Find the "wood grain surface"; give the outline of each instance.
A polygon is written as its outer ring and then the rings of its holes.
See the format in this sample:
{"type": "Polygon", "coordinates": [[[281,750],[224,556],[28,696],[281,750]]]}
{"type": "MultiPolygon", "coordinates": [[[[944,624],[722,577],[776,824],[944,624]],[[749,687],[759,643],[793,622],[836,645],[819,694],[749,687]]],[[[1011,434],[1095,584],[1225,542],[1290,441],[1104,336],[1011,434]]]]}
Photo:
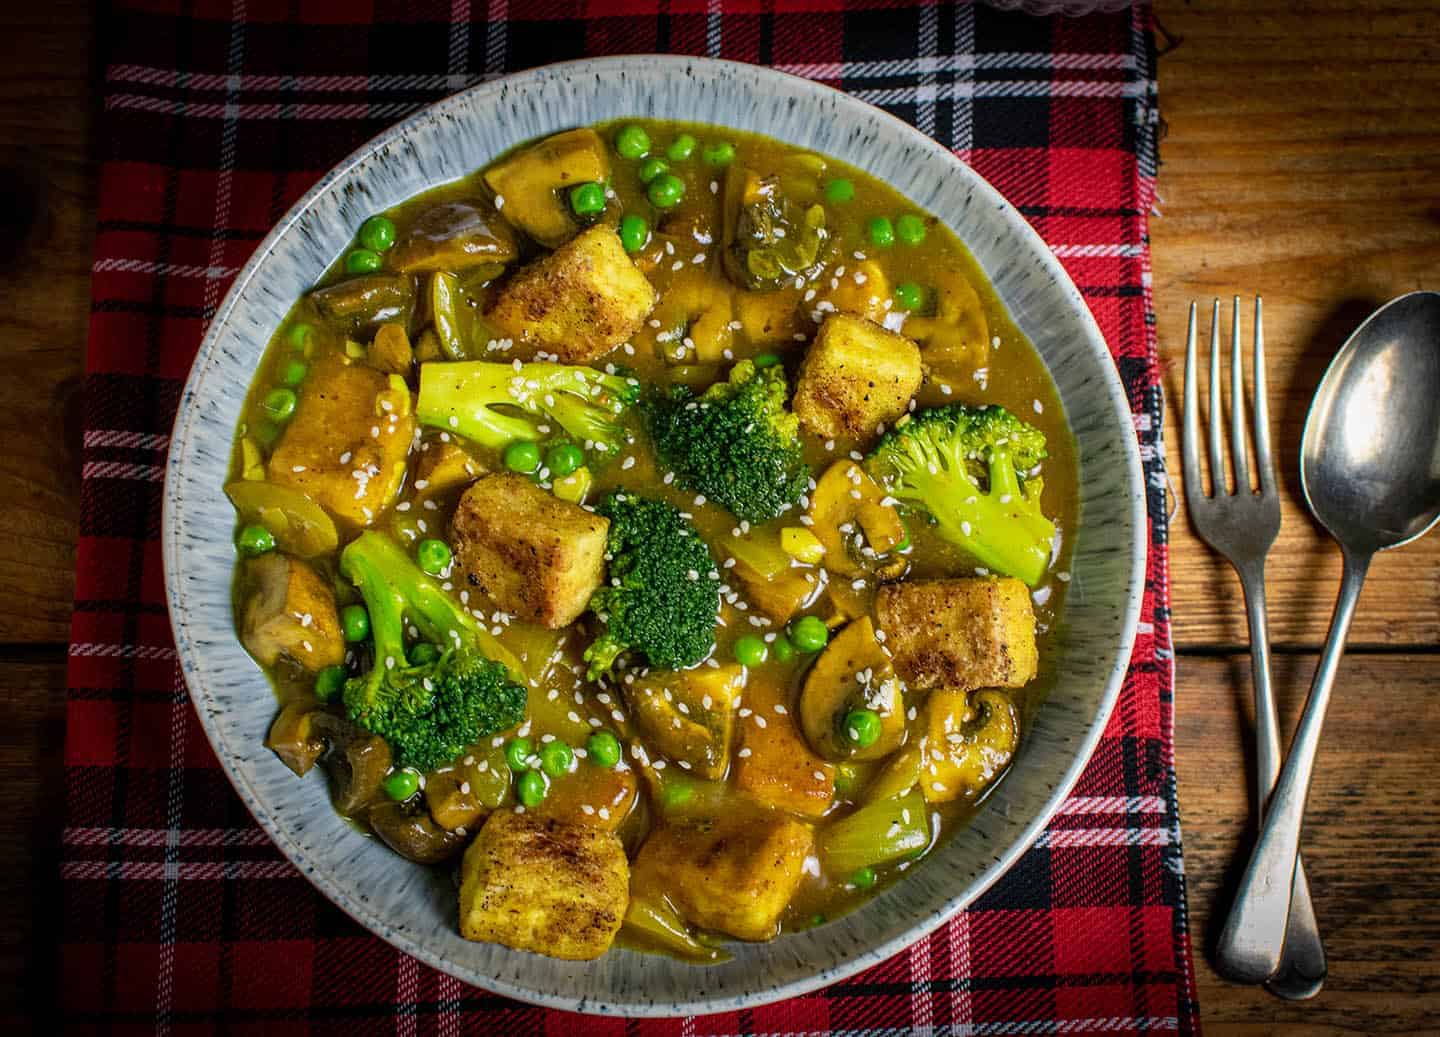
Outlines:
{"type": "MultiPolygon", "coordinates": [[[[1160,97],[1164,120],[1159,216],[1152,221],[1154,288],[1167,394],[1170,459],[1179,492],[1178,429],[1186,305],[1236,293],[1264,295],[1276,442],[1286,494],[1285,527],[1268,569],[1277,683],[1287,731],[1299,714],[1338,583],[1338,555],[1304,513],[1294,464],[1307,401],[1331,354],[1374,305],[1414,287],[1440,287],[1440,12],[1434,2],[1160,1],[1160,97]]],[[[1440,710],[1430,700],[1440,675],[1440,536],[1376,560],[1357,617],[1321,754],[1305,838],[1317,909],[1332,961],[1329,984],[1317,1000],[1294,1006],[1218,978],[1206,957],[1250,837],[1249,685],[1243,612],[1232,571],[1193,536],[1181,510],[1173,530],[1172,571],[1177,667],[1177,754],[1200,1003],[1206,1033],[1225,1036],[1440,1033],[1440,790],[1428,767],[1440,738],[1440,710]]],[[[0,420],[0,499],[9,505],[0,528],[0,671],[8,696],[0,755],[0,1021],[48,1014],[54,1002],[53,945],[60,817],[65,658],[78,510],[80,401],[98,151],[94,136],[100,92],[91,6],[74,0],[0,7],[0,198],[0,420]]]]}

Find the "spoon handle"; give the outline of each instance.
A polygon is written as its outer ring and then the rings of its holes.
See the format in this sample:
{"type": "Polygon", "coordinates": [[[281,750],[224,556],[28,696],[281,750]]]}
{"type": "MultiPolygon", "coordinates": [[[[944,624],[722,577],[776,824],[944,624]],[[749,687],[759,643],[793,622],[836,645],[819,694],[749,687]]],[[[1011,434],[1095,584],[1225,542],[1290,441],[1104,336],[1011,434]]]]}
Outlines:
{"type": "Polygon", "coordinates": [[[1238,981],[1259,984],[1270,978],[1281,967],[1305,806],[1325,714],[1354,610],[1371,557],[1346,552],[1340,590],[1325,647],[1289,754],[1267,806],[1260,833],[1218,943],[1217,957],[1223,972],[1238,981]]]}

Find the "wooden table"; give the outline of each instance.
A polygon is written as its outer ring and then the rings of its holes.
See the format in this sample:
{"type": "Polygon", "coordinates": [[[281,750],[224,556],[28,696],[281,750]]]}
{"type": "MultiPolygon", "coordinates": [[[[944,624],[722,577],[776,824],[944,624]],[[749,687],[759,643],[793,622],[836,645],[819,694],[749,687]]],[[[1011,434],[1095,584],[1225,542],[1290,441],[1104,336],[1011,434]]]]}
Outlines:
{"type": "MultiPolygon", "coordinates": [[[[1152,222],[1155,295],[1168,398],[1179,401],[1186,303],[1239,292],[1264,295],[1277,443],[1284,459],[1285,528],[1268,568],[1277,684],[1287,730],[1301,708],[1338,581],[1338,555],[1301,509],[1294,459],[1307,400],[1331,353],[1373,304],[1416,287],[1440,288],[1440,7],[1417,0],[1390,3],[1162,1],[1158,15],[1172,44],[1160,61],[1163,140],[1159,214],[1152,222]]],[[[1173,532],[1174,631],[1178,652],[1178,763],[1200,1002],[1209,1034],[1440,1033],[1440,785],[1428,770],[1440,740],[1440,713],[1429,697],[1440,675],[1440,535],[1375,562],[1353,631],[1311,799],[1307,851],[1316,904],[1331,958],[1330,983],[1312,1004],[1290,1005],[1219,979],[1206,956],[1249,834],[1250,695],[1243,612],[1232,572],[1194,538],[1181,514],[1173,532]]],[[[8,507],[0,532],[0,665],[10,693],[0,747],[0,1016],[52,1004],[65,657],[77,526],[79,385],[86,334],[96,179],[97,82],[89,4],[55,0],[41,8],[8,4],[0,23],[0,194],[16,200],[0,218],[0,342],[6,376],[0,380],[0,498],[8,507]]],[[[1175,472],[1178,440],[1172,407],[1167,428],[1175,472]]]]}

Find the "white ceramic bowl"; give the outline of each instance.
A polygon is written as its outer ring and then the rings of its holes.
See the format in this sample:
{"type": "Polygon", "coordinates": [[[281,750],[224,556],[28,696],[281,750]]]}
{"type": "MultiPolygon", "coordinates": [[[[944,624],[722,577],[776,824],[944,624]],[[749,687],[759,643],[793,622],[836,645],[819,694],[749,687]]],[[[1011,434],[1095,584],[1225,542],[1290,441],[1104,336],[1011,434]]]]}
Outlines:
{"type": "Polygon", "coordinates": [[[671,1015],[731,1010],[805,993],[879,962],[937,927],[997,880],[1036,838],[1078,776],[1101,734],[1126,672],[1139,609],[1145,558],[1142,478],[1130,411],[1109,352],[1079,293],[1037,234],[993,188],[943,148],[892,116],[827,87],[754,66],[681,57],[647,56],[598,59],[544,67],[476,87],[429,107],[371,141],[332,170],[281,220],[240,273],[206,334],[181,400],[168,459],[162,536],[169,608],[183,672],[204,728],[239,795],[280,849],[323,893],[367,928],[428,964],[495,993],[569,1010],[638,1015],[671,1015]],[[447,871],[406,865],[381,843],[358,835],[333,812],[319,771],[300,781],[261,744],[276,707],[265,677],[235,639],[230,595],[233,514],[222,488],[242,399],[268,339],[294,301],[345,247],[362,218],[477,169],[520,142],[579,125],[627,116],[690,120],[758,132],[850,162],[894,186],[921,208],[943,219],[970,248],[1051,371],[1079,444],[1081,513],[1060,645],[1060,682],[1031,729],[1010,773],[975,821],[906,878],[858,911],[823,926],[760,945],[736,945],[733,961],[708,968],[616,948],[595,963],[568,963],[459,938],[455,889],[447,871]]]}

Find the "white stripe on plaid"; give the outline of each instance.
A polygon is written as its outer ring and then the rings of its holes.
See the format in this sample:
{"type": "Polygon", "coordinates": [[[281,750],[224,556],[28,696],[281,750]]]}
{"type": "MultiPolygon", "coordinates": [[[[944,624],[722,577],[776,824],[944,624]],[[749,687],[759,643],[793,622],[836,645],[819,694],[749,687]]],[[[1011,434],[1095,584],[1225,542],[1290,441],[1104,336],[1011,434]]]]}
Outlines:
{"type": "Polygon", "coordinates": [[[121,430],[87,430],[83,438],[83,445],[87,448],[122,448],[161,451],[168,449],[169,435],[143,433],[121,430]]]}
{"type": "Polygon", "coordinates": [[[1164,813],[1167,808],[1163,798],[1159,796],[1124,797],[1120,796],[1097,797],[1085,796],[1072,796],[1063,803],[1056,813],[1060,815],[1156,813],[1164,813]]]}
{"type": "MultiPolygon", "coordinates": [[[[120,644],[109,644],[74,642],[69,647],[69,657],[94,657],[127,658],[146,660],[164,660],[176,658],[176,650],[171,646],[120,644]]],[[[182,692],[179,697],[185,701],[189,701],[182,692]]]]}
{"type": "Polygon", "coordinates": [[[87,479],[117,479],[156,482],[164,481],[164,466],[145,465],[116,462],[86,462],[82,468],[82,478],[87,479]]]}
{"type": "MultiPolygon", "coordinates": [[[[937,84],[935,88],[935,99],[941,101],[961,101],[979,97],[1088,97],[1095,98],[1140,97],[1146,87],[1141,82],[1096,81],[1079,80],[1054,82],[1048,81],[1008,81],[957,82],[937,84]]],[[[876,105],[893,105],[913,103],[916,99],[916,90],[913,86],[896,88],[854,89],[846,91],[852,96],[876,105]]]]}
{"type": "Polygon", "coordinates": [[[934,1009],[932,997],[932,972],[930,960],[930,941],[925,938],[917,939],[909,948],[907,956],[910,974],[909,991],[911,1006],[912,1033],[917,1037],[934,1037],[933,1016],[934,1009]]]}
{"type": "Polygon", "coordinates": [[[1034,845],[1038,847],[1059,848],[1072,848],[1102,846],[1168,846],[1172,844],[1172,830],[1167,827],[1147,827],[1133,828],[1116,827],[1073,829],[1046,829],[1034,845]]]}
{"type": "MultiPolygon", "coordinates": [[[[155,847],[165,845],[170,830],[159,828],[132,828],[122,829],[91,827],[65,828],[62,834],[62,843],[72,846],[115,846],[155,847]]],[[[272,846],[272,841],[261,828],[240,828],[183,829],[180,833],[179,846],[216,848],[239,846],[272,846]]]]}
{"type": "MultiPolygon", "coordinates": [[[[300,875],[287,860],[270,861],[184,862],[146,861],[67,861],[62,863],[61,874],[65,880],[97,880],[101,881],[128,880],[175,882],[182,881],[209,881],[243,879],[299,879],[300,875]]],[[[169,937],[173,947],[173,931],[169,937]]]]}
{"type": "MultiPolygon", "coordinates": [[[[974,69],[1094,71],[1135,71],[1135,58],[1128,54],[1001,52],[975,55],[969,52],[893,60],[775,64],[777,70],[817,79],[910,77],[924,73],[962,72],[974,69]]],[[[246,74],[236,77],[212,74],[185,76],[185,89],[200,91],[265,91],[358,93],[444,89],[452,85],[453,74],[390,74],[334,76],[289,76],[246,74]]],[[[179,87],[181,76],[176,70],[124,63],[107,68],[106,80],[162,88],[179,87]]],[[[492,63],[487,45],[486,73],[497,74],[503,69],[503,51],[492,63]]],[[[481,76],[467,75],[467,84],[481,81],[481,76]]],[[[956,50],[966,50],[964,39],[956,50]]],[[[492,4],[491,17],[496,13],[492,4]]]]}
{"type": "Polygon", "coordinates": [[[418,1008],[417,997],[419,981],[419,961],[408,954],[398,953],[396,982],[397,998],[395,1006],[396,1016],[396,1037],[414,1037],[417,1028],[418,1008]]]}
{"type": "Polygon", "coordinates": [[[1144,247],[1138,244],[1058,244],[1051,246],[1052,253],[1060,258],[1122,257],[1127,258],[1135,258],[1143,255],[1144,247]]]}
{"type": "Polygon", "coordinates": [[[995,1035],[1015,1035],[1071,1033],[1159,1032],[1178,1031],[1178,1020],[1175,1016],[1159,1017],[1137,1016],[1060,1020],[1039,1020],[983,1023],[949,1027],[942,1031],[943,1037],[991,1037],[995,1035]]]}
{"type": "Polygon", "coordinates": [[[192,277],[219,280],[234,276],[238,269],[221,265],[207,266],[160,263],[151,260],[107,258],[96,261],[92,266],[92,272],[97,273],[115,272],[153,274],[178,277],[192,277]]]}

